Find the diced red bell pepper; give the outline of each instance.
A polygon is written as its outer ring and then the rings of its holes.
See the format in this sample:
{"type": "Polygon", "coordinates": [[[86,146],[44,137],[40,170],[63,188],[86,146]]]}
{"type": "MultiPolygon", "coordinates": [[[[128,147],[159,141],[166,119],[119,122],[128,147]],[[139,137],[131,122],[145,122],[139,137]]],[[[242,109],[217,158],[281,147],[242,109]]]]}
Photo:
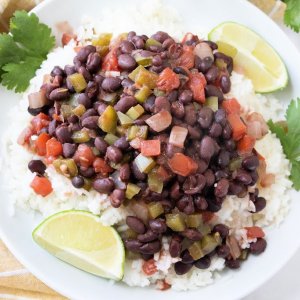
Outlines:
{"type": "Polygon", "coordinates": [[[178,59],[175,60],[174,63],[177,66],[179,66],[184,68],[188,70],[193,68],[195,63],[195,56],[193,52],[193,47],[185,45],[183,49],[183,52],[178,59]]]}
{"type": "Polygon", "coordinates": [[[145,261],[143,262],[142,269],[145,274],[149,276],[155,274],[157,272],[157,268],[155,262],[155,260],[153,259],[149,259],[151,260],[145,261]]]}
{"type": "Polygon", "coordinates": [[[249,135],[245,134],[242,139],[239,140],[237,146],[238,153],[242,155],[243,154],[251,153],[255,145],[256,139],[253,137],[249,135]]]}
{"type": "Polygon", "coordinates": [[[63,46],[67,45],[72,39],[76,40],[77,39],[77,35],[68,33],[63,33],[61,41],[63,46]]]}
{"type": "Polygon", "coordinates": [[[63,149],[62,144],[55,138],[53,137],[47,141],[46,144],[46,153],[47,157],[52,156],[56,157],[63,154],[63,149]]]}
{"type": "Polygon", "coordinates": [[[41,129],[42,129],[48,126],[50,122],[50,117],[43,113],[39,113],[37,116],[33,117],[33,119],[31,121],[32,129],[35,134],[39,133],[41,129]]]}
{"type": "Polygon", "coordinates": [[[142,140],[141,143],[141,151],[142,155],[147,156],[156,156],[160,155],[161,151],[161,147],[160,142],[159,140],[142,140]]]}
{"type": "Polygon", "coordinates": [[[119,71],[118,63],[117,52],[117,48],[112,48],[104,58],[103,62],[102,63],[102,70],[105,71],[119,71]]]}
{"type": "Polygon", "coordinates": [[[30,186],[35,192],[35,193],[44,197],[45,197],[50,194],[53,190],[52,185],[48,178],[44,177],[35,176],[33,180],[30,185],[30,186]]]}
{"type": "Polygon", "coordinates": [[[205,101],[205,91],[204,89],[207,83],[206,82],[205,76],[201,73],[197,73],[199,72],[195,73],[190,73],[189,77],[188,86],[191,90],[192,91],[194,100],[200,103],[204,103],[205,101]]]}
{"type": "Polygon", "coordinates": [[[238,114],[229,114],[228,116],[228,120],[232,129],[233,133],[232,136],[235,141],[237,141],[241,139],[246,133],[247,128],[246,126],[238,114]]]}
{"type": "Polygon", "coordinates": [[[250,238],[262,238],[266,235],[265,234],[261,227],[255,226],[251,226],[253,227],[245,227],[245,228],[247,231],[247,237],[250,238]]]}
{"type": "Polygon", "coordinates": [[[91,166],[96,158],[91,148],[88,146],[84,144],[80,144],[78,147],[76,153],[75,151],[74,159],[76,163],[80,164],[80,166],[87,168],[91,166]]]}
{"type": "Polygon", "coordinates": [[[233,113],[238,114],[240,114],[241,108],[241,106],[238,101],[234,98],[230,99],[228,99],[223,101],[222,106],[225,111],[229,114],[233,113]]]}
{"type": "Polygon", "coordinates": [[[94,161],[93,164],[94,169],[96,173],[107,174],[112,172],[114,170],[105,162],[106,161],[102,158],[97,157],[94,161]]]}
{"type": "Polygon", "coordinates": [[[51,138],[49,134],[45,133],[41,133],[35,141],[34,146],[35,144],[35,150],[37,154],[41,156],[45,156],[47,152],[46,149],[46,145],[47,141],[51,138]]]}
{"type": "Polygon", "coordinates": [[[167,67],[160,73],[157,81],[157,85],[158,89],[168,92],[178,88],[180,84],[180,81],[178,75],[174,72],[168,67],[167,67]]]}
{"type": "Polygon", "coordinates": [[[179,175],[183,176],[187,176],[191,174],[195,173],[198,168],[198,164],[191,158],[181,153],[175,153],[172,158],[168,160],[169,167],[170,167],[173,172],[179,175]]]}

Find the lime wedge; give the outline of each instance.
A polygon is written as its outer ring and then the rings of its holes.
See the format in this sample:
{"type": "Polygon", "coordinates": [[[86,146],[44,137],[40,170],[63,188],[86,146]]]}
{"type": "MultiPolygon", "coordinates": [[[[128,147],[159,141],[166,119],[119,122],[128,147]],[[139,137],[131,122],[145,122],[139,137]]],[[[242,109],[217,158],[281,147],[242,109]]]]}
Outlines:
{"type": "Polygon", "coordinates": [[[255,91],[261,93],[273,92],[277,90],[282,89],[288,84],[288,74],[284,63],[274,49],[260,36],[245,26],[231,22],[225,22],[214,28],[208,35],[209,40],[216,42],[219,47],[219,51],[231,56],[234,61],[234,67],[237,69],[242,70],[245,75],[252,80],[255,91]]]}
{"type": "Polygon", "coordinates": [[[121,280],[123,276],[124,270],[125,253],[122,241],[118,233],[113,227],[105,226],[101,224],[98,217],[88,212],[71,210],[58,213],[51,216],[42,222],[33,232],[33,238],[39,245],[58,258],[76,267],[92,274],[106,278],[117,280],[121,280]]]}

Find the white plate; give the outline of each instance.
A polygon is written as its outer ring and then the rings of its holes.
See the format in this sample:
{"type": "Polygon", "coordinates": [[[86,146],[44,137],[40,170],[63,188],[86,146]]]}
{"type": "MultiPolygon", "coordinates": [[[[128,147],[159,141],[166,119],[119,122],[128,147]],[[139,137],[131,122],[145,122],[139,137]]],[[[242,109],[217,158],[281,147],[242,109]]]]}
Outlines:
{"type": "MultiPolygon", "coordinates": [[[[300,228],[299,223],[300,207],[299,194],[293,192],[293,199],[290,212],[284,223],[280,227],[270,231],[268,235],[268,246],[266,252],[258,257],[252,257],[242,265],[241,270],[227,272],[217,283],[199,290],[184,294],[171,291],[161,292],[145,288],[130,288],[122,284],[112,284],[105,280],[88,274],[70,266],[58,260],[47,253],[33,242],[31,236],[32,230],[42,217],[18,211],[14,217],[9,216],[8,194],[4,186],[0,190],[0,227],[1,237],[15,255],[27,268],[48,285],[63,294],[73,299],[120,299],[127,300],[154,299],[159,300],[168,298],[176,300],[184,297],[190,299],[239,299],[254,290],[278,271],[296,251],[300,243],[300,228]]],[[[238,0],[225,1],[221,0],[185,0],[166,0],[182,14],[191,32],[204,28],[208,30],[224,21],[236,21],[250,27],[263,36],[278,52],[286,63],[290,76],[290,84],[284,91],[277,94],[284,106],[292,97],[300,96],[300,60],[299,53],[286,36],[267,16],[246,1],[238,0]]],[[[43,3],[34,10],[42,21],[54,28],[55,22],[67,20],[74,26],[78,26],[83,14],[97,17],[97,13],[104,7],[124,5],[125,1],[119,0],[87,0],[83,1],[63,0],[50,0],[43,3]]],[[[5,111],[18,101],[18,96],[1,88],[1,111],[0,128],[1,134],[8,125],[7,118],[5,111]]],[[[138,5],[140,0],[126,0],[126,5],[138,5]]],[[[112,22],[117,22],[112,15],[112,22]]],[[[0,176],[5,176],[5,169],[0,176]]],[[[138,23],[136,27],[131,29],[138,30],[138,23]]]]}

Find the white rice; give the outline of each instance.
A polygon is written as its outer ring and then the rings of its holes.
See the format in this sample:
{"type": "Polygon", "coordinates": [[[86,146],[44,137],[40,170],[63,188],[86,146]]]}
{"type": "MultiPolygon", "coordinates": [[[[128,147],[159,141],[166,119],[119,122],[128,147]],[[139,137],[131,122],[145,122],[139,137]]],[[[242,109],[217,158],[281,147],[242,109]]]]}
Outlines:
{"type": "MultiPolygon", "coordinates": [[[[30,120],[30,116],[27,112],[27,97],[28,93],[38,90],[42,83],[43,75],[49,73],[56,64],[62,66],[72,63],[75,53],[71,44],[62,48],[57,48],[51,53],[31,81],[29,90],[25,93],[18,106],[14,107],[10,113],[12,121],[2,144],[5,148],[2,156],[6,165],[8,184],[12,201],[15,205],[29,211],[34,210],[40,212],[45,216],[66,209],[80,209],[87,210],[99,215],[103,223],[109,225],[117,225],[118,229],[124,231],[126,227],[124,221],[128,213],[124,208],[115,209],[111,207],[107,196],[93,191],[88,192],[83,189],[75,189],[68,179],[56,172],[53,167],[48,167],[46,172],[53,186],[54,191],[44,198],[35,194],[29,186],[34,176],[27,168],[27,164],[34,156],[16,143],[19,134],[30,120]]],[[[127,14],[122,11],[113,12],[114,16],[119,22],[111,22],[110,17],[113,13],[105,11],[93,25],[88,22],[89,18],[85,18],[85,24],[77,32],[82,43],[92,38],[101,32],[111,32],[118,33],[138,28],[139,32],[150,34],[158,30],[164,30],[175,36],[181,36],[183,32],[193,30],[185,27],[177,13],[170,8],[162,7],[159,1],[150,7],[146,8],[142,6],[140,12],[135,10],[127,14]]],[[[124,282],[131,286],[147,286],[156,283],[159,279],[164,279],[176,290],[186,290],[193,289],[213,283],[224,267],[224,260],[220,258],[214,258],[208,270],[201,270],[194,268],[187,274],[180,276],[176,275],[171,265],[179,259],[171,258],[168,252],[168,241],[164,237],[162,253],[155,255],[156,266],[158,270],[153,276],[147,276],[142,270],[142,259],[126,260],[124,282]]],[[[260,194],[267,199],[267,206],[260,214],[260,219],[255,223],[260,226],[278,225],[284,218],[288,211],[290,198],[288,193],[291,183],[288,179],[290,172],[289,162],[285,157],[279,140],[269,132],[265,137],[256,143],[256,149],[266,160],[268,172],[275,174],[275,182],[271,187],[260,189],[260,194]]],[[[246,111],[258,111],[268,119],[277,120],[282,112],[282,108],[277,99],[270,95],[266,96],[255,94],[251,81],[239,74],[232,72],[232,89],[228,97],[236,97],[246,111]]],[[[217,214],[217,222],[221,222],[229,225],[243,248],[248,247],[250,242],[243,227],[253,225],[252,215],[250,211],[256,210],[248,196],[243,199],[238,199],[234,196],[227,196],[222,208],[217,214]]]]}

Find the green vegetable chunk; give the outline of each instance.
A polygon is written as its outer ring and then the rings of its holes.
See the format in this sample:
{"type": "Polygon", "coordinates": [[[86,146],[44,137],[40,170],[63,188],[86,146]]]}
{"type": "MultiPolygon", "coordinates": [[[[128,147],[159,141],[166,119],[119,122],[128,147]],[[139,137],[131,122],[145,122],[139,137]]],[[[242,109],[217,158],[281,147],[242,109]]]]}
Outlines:
{"type": "Polygon", "coordinates": [[[155,165],[155,161],[150,157],[142,156],[144,155],[140,154],[134,160],[138,168],[142,173],[146,173],[146,174],[150,172],[155,165]]]}
{"type": "Polygon", "coordinates": [[[218,232],[214,234],[213,235],[211,234],[207,235],[202,238],[201,243],[202,250],[204,254],[205,255],[211,252],[218,246],[222,243],[222,240],[218,232]]]}
{"type": "Polygon", "coordinates": [[[181,214],[177,213],[173,213],[171,214],[167,214],[166,217],[166,222],[167,226],[173,230],[174,231],[179,232],[184,231],[186,227],[185,224],[184,218],[181,214]]]}
{"type": "Polygon", "coordinates": [[[127,116],[133,120],[135,120],[139,118],[144,112],[144,108],[139,104],[135,106],[130,108],[126,113],[127,116]]]}
{"type": "Polygon", "coordinates": [[[140,192],[140,187],[134,184],[130,183],[128,183],[127,186],[125,193],[125,197],[128,199],[131,199],[140,192]]]}
{"type": "Polygon", "coordinates": [[[159,202],[152,202],[147,205],[148,207],[150,218],[154,219],[158,217],[160,215],[164,213],[164,210],[162,204],[159,202]]]}
{"type": "Polygon", "coordinates": [[[207,98],[206,99],[204,105],[211,108],[215,113],[218,109],[218,97],[212,96],[207,98]]]}
{"type": "Polygon", "coordinates": [[[194,213],[196,214],[187,215],[186,220],[186,225],[190,228],[197,228],[201,225],[203,224],[202,215],[200,214],[194,213]]]}
{"type": "Polygon", "coordinates": [[[79,93],[84,90],[87,86],[87,81],[86,83],[85,79],[81,73],[75,73],[71,75],[70,75],[67,77],[73,87],[77,93],[79,93]]]}
{"type": "Polygon", "coordinates": [[[120,123],[123,127],[127,127],[133,124],[133,120],[127,115],[119,111],[118,110],[117,115],[120,123]]]}
{"type": "Polygon", "coordinates": [[[117,114],[115,110],[111,105],[107,106],[107,107],[99,118],[98,122],[98,126],[105,132],[110,133],[114,133],[116,129],[117,125],[117,114]]]}
{"type": "Polygon", "coordinates": [[[138,102],[140,103],[144,103],[146,100],[152,93],[151,88],[150,90],[147,86],[143,86],[142,88],[135,93],[135,97],[138,102]]]}
{"type": "Polygon", "coordinates": [[[72,138],[75,143],[85,143],[89,141],[90,139],[90,137],[87,131],[85,130],[79,130],[81,131],[77,131],[72,134],[72,138]]]}
{"type": "Polygon", "coordinates": [[[188,249],[188,250],[190,254],[193,258],[195,260],[197,260],[201,258],[205,255],[201,247],[201,242],[194,242],[188,249]]]}

